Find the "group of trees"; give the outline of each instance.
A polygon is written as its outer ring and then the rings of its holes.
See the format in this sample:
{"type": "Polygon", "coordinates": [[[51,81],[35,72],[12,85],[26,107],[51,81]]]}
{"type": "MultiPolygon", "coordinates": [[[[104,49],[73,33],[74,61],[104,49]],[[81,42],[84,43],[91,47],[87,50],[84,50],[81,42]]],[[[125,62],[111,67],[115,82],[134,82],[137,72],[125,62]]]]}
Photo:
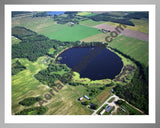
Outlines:
{"type": "Polygon", "coordinates": [[[64,83],[66,83],[70,81],[72,77],[72,73],[68,67],[64,64],[58,64],[52,62],[52,60],[50,64],[49,64],[47,69],[43,70],[42,70],[35,75],[36,80],[37,79],[44,84],[46,84],[51,87],[56,85],[55,82],[57,80],[59,80],[63,82],[64,83]]]}
{"type": "Polygon", "coordinates": [[[26,69],[25,65],[24,67],[18,60],[13,64],[12,65],[12,75],[16,75],[17,73],[26,69]]]}
{"type": "Polygon", "coordinates": [[[21,105],[26,106],[30,106],[34,104],[43,98],[39,97],[29,97],[27,98],[26,98],[18,103],[21,105]]]}
{"type": "Polygon", "coordinates": [[[42,115],[46,112],[47,112],[48,109],[45,107],[33,107],[35,108],[31,108],[25,109],[15,114],[16,115],[42,115]]]}

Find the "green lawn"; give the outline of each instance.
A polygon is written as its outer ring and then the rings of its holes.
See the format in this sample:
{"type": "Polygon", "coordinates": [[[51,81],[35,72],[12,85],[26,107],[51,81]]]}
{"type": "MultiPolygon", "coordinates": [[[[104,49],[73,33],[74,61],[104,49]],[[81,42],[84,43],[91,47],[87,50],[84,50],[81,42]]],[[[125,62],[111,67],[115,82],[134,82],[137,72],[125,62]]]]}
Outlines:
{"type": "Polygon", "coordinates": [[[148,42],[144,41],[129,37],[124,36],[120,36],[114,39],[113,40],[111,43],[109,43],[110,46],[119,50],[125,54],[126,54],[138,61],[142,64],[144,64],[146,67],[148,64],[148,51],[149,53],[148,46],[148,42]]]}

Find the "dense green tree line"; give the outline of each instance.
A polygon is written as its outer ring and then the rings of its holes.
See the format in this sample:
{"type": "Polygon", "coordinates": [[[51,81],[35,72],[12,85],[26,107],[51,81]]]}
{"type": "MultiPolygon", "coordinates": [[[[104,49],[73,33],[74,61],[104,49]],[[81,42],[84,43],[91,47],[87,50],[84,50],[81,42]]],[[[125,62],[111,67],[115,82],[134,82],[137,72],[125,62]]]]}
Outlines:
{"type": "Polygon", "coordinates": [[[25,65],[24,67],[18,60],[13,64],[12,65],[12,75],[16,75],[17,73],[26,69],[25,65]]]}
{"type": "Polygon", "coordinates": [[[26,98],[18,103],[21,105],[26,106],[30,106],[34,104],[43,98],[39,97],[29,97],[27,98],[26,98]]]}
{"type": "Polygon", "coordinates": [[[123,16],[118,16],[112,15],[108,13],[103,13],[101,14],[88,17],[89,18],[95,21],[108,21],[118,23],[127,25],[134,26],[134,24],[127,18],[121,17],[123,16]]]}
{"type": "Polygon", "coordinates": [[[88,17],[89,18],[90,18],[95,21],[107,21],[123,24],[133,26],[135,26],[133,22],[130,21],[130,19],[135,19],[148,18],[148,12],[135,12],[131,13],[126,14],[128,15],[122,16],[114,15],[107,13],[103,13],[101,14],[88,17]]]}
{"type": "Polygon", "coordinates": [[[35,108],[31,108],[25,109],[15,114],[16,115],[42,115],[46,112],[47,112],[48,109],[45,107],[33,107],[35,108]]]}

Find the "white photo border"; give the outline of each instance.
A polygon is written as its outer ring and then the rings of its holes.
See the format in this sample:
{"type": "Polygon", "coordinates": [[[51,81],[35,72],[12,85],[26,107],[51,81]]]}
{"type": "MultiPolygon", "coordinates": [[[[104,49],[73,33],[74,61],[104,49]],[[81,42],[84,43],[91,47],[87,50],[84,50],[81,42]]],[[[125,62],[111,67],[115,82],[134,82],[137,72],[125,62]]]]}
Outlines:
{"type": "Polygon", "coordinates": [[[156,81],[155,72],[155,19],[155,5],[151,4],[143,5],[142,4],[138,5],[139,4],[133,5],[108,5],[102,4],[92,5],[86,4],[88,5],[5,5],[5,59],[5,108],[5,123],[155,123],[156,119],[155,118],[155,111],[156,113],[155,106],[155,79],[156,81]],[[117,115],[113,116],[109,115],[110,116],[99,116],[85,115],[81,116],[75,115],[40,115],[36,116],[20,115],[21,116],[11,114],[11,91],[11,57],[11,27],[12,29],[11,22],[12,22],[11,17],[11,12],[13,11],[149,11],[149,115],[133,115],[135,116],[129,115],[121,116],[117,115]]]}

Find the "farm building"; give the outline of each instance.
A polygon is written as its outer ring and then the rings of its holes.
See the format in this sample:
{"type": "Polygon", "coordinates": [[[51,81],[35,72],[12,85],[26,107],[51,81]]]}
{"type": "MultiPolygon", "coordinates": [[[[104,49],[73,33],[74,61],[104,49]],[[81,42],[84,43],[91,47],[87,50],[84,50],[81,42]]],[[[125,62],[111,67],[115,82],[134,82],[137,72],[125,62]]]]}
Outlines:
{"type": "Polygon", "coordinates": [[[106,112],[108,113],[112,108],[112,106],[107,106],[105,109],[106,112]]]}
{"type": "Polygon", "coordinates": [[[80,97],[79,100],[82,101],[83,99],[83,97],[80,97]]]}
{"type": "Polygon", "coordinates": [[[89,96],[88,98],[85,94],[84,97],[88,100],[89,100],[89,96]]]}

